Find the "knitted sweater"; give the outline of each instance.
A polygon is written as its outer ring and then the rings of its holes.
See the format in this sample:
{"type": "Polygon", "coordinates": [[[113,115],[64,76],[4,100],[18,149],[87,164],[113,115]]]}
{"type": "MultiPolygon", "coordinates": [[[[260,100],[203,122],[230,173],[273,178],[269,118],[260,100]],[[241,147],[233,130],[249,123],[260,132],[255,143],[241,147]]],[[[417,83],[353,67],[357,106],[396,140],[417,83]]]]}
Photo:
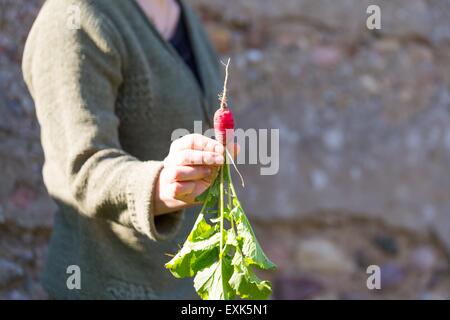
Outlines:
{"type": "Polygon", "coordinates": [[[212,117],[220,87],[220,70],[217,58],[197,18],[190,9],[181,2],[181,11],[185,18],[204,89],[200,88],[191,71],[168,42],[164,41],[136,3],[130,0],[47,0],[40,12],[28,37],[23,58],[23,75],[36,106],[37,117],[41,127],[41,139],[45,157],[43,176],[49,194],[58,206],[43,279],[44,286],[52,297],[64,299],[146,299],[195,297],[190,279],[176,280],[163,266],[170,258],[164,254],[174,254],[192,226],[196,208],[155,217],[153,210],[153,190],[162,166],[162,161],[169,151],[172,132],[179,128],[185,128],[192,132],[195,119],[207,124],[212,117]],[[73,279],[71,265],[79,266],[81,288],[68,285],[73,279]],[[80,25],[76,26],[78,13],[80,25]]]}

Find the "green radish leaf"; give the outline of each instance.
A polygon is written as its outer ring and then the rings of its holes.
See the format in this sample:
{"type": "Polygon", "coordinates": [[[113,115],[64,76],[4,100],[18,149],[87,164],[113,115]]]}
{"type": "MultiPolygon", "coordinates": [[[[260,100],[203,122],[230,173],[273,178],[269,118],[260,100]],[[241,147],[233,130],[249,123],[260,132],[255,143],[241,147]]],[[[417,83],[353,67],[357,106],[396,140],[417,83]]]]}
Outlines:
{"type": "Polygon", "coordinates": [[[195,201],[199,202],[203,202],[202,203],[207,199],[209,194],[210,188],[207,189],[202,193],[195,198],[195,201]]]}
{"type": "Polygon", "coordinates": [[[221,220],[221,218],[219,217],[215,218],[211,218],[210,221],[213,223],[219,223],[221,220]]]}
{"type": "Polygon", "coordinates": [[[246,263],[243,258],[242,254],[237,250],[232,261],[232,265],[234,266],[234,271],[232,276],[229,281],[230,285],[240,297],[247,299],[261,300],[266,299],[270,296],[272,290],[270,282],[260,280],[246,263]]]}
{"type": "Polygon", "coordinates": [[[212,184],[197,200],[203,202],[203,207],[189,235],[180,251],[165,265],[175,277],[179,278],[195,276],[194,281],[194,286],[201,299],[233,299],[237,295],[242,298],[253,299],[267,299],[272,291],[270,282],[259,279],[253,271],[253,267],[264,269],[272,269],[276,267],[265,255],[236,196],[231,180],[228,166],[223,166],[223,171],[212,184]],[[231,223],[224,224],[223,220],[227,220],[231,223]]]}
{"type": "Polygon", "coordinates": [[[226,240],[225,245],[230,245],[228,246],[236,247],[238,246],[238,242],[234,232],[232,229],[228,229],[226,235],[226,240]]]}
{"type": "MultiPolygon", "coordinates": [[[[229,167],[228,165],[224,165],[223,167],[222,165],[222,170],[224,170],[224,181],[225,183],[229,183],[230,182],[230,178],[229,167]]],[[[226,159],[228,158],[226,157],[225,157],[226,159]]]]}
{"type": "Polygon", "coordinates": [[[219,233],[215,233],[214,235],[207,239],[195,242],[187,240],[180,251],[169,262],[165,264],[165,267],[170,270],[173,275],[178,278],[191,277],[204,268],[211,265],[217,257],[219,253],[220,235],[219,233]]]}
{"type": "MultiPolygon", "coordinates": [[[[224,208],[224,218],[230,221],[231,221],[231,217],[230,212],[231,212],[228,208],[224,208]]],[[[220,223],[221,219],[220,217],[215,217],[217,218],[212,218],[209,220],[213,223],[220,223]]]]}
{"type": "Polygon", "coordinates": [[[263,251],[260,245],[244,212],[240,206],[233,208],[231,214],[235,220],[236,224],[237,232],[242,243],[242,251],[245,257],[245,261],[250,265],[255,265],[262,269],[275,269],[276,265],[269,260],[263,251]]]}
{"type": "Polygon", "coordinates": [[[225,256],[220,260],[216,260],[213,264],[198,272],[194,280],[194,286],[200,297],[204,300],[227,300],[235,298],[235,293],[229,283],[233,270],[230,257],[225,256]]]}
{"type": "Polygon", "coordinates": [[[232,211],[228,208],[224,208],[224,218],[230,221],[231,221],[231,217],[230,212],[232,211]]]}
{"type": "Polygon", "coordinates": [[[204,216],[201,212],[198,217],[194,225],[192,230],[189,235],[188,238],[189,241],[194,242],[206,239],[208,238],[215,232],[214,227],[213,227],[205,221],[204,216]]]}

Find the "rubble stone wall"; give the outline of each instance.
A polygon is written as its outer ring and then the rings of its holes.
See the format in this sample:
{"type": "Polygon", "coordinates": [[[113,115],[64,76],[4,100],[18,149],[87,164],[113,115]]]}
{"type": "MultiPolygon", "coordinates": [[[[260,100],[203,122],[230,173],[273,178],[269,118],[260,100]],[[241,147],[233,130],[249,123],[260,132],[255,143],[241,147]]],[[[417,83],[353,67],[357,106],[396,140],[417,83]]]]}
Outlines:
{"type": "MultiPolygon", "coordinates": [[[[273,176],[261,176],[259,165],[241,166],[248,187],[239,190],[246,208],[257,227],[257,234],[279,267],[279,272],[269,275],[275,282],[275,298],[450,298],[448,249],[450,242],[450,0],[286,0],[274,1],[252,0],[188,0],[197,10],[221,56],[232,60],[230,86],[238,126],[242,128],[280,129],[279,172],[273,176]],[[365,287],[366,267],[371,264],[381,265],[385,289],[372,293],[365,287]],[[381,30],[366,29],[367,7],[377,3],[381,9],[381,30]]],[[[47,298],[37,281],[51,230],[54,205],[47,196],[41,177],[43,157],[33,103],[22,80],[20,62],[26,36],[43,0],[0,0],[0,298],[15,299],[47,298]]]]}

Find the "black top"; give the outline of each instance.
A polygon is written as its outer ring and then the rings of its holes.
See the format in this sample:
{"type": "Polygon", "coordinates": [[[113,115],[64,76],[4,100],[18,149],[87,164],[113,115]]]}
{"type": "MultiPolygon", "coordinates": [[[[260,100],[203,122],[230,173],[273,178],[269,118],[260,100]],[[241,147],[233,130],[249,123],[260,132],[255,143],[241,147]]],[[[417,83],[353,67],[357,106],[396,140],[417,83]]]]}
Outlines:
{"type": "Polygon", "coordinates": [[[192,47],[186,25],[183,15],[181,14],[177,24],[176,29],[169,41],[178,53],[183,60],[192,71],[200,86],[202,86],[201,79],[200,79],[192,47]]]}

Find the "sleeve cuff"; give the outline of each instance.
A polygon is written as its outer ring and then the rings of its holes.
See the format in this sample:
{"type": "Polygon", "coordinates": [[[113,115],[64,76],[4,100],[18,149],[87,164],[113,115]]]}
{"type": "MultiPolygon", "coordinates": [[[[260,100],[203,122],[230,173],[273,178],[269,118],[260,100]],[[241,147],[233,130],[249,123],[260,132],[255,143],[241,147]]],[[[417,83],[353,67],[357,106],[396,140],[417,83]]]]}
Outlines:
{"type": "Polygon", "coordinates": [[[180,210],[172,213],[162,215],[155,217],[154,210],[154,191],[160,172],[163,167],[163,163],[158,161],[146,161],[138,164],[131,174],[127,186],[127,203],[130,214],[133,227],[139,232],[146,235],[156,241],[161,241],[168,240],[174,237],[180,228],[184,214],[184,210],[180,210]]]}

